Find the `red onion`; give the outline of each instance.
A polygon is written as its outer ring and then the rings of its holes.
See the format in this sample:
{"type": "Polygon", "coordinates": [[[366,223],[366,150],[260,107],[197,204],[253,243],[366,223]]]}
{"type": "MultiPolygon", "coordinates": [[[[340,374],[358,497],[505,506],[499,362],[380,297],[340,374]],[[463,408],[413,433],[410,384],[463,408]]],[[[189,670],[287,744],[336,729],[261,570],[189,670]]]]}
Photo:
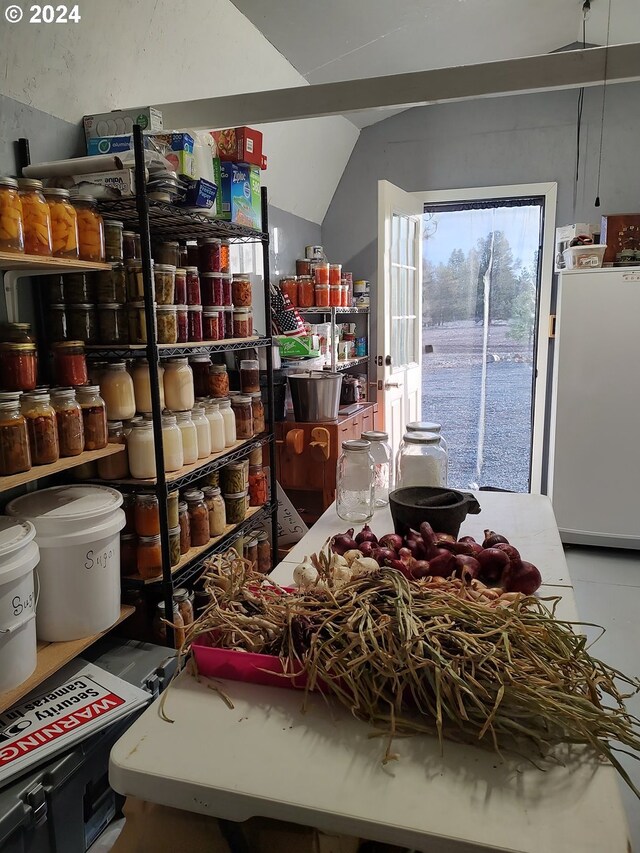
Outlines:
{"type": "Polygon", "coordinates": [[[456,543],[456,538],[452,535],[447,533],[437,532],[435,535],[438,546],[446,542],[452,543],[456,543]]]}
{"type": "Polygon", "coordinates": [[[394,533],[390,533],[380,538],[379,545],[384,548],[390,548],[397,552],[404,545],[403,538],[399,535],[394,533]]]}
{"type": "Polygon", "coordinates": [[[528,595],[533,595],[540,586],[542,582],[542,578],[538,569],[532,564],[526,561],[521,561],[519,565],[510,564],[503,574],[503,584],[508,592],[518,592],[528,595]]]}
{"type": "Polygon", "coordinates": [[[480,564],[474,557],[466,555],[456,555],[456,562],[457,566],[456,571],[456,576],[466,580],[476,578],[480,573],[480,564]]]}
{"type": "Polygon", "coordinates": [[[425,521],[420,526],[420,533],[423,540],[427,548],[427,552],[429,549],[437,544],[436,536],[430,524],[425,521]]]}
{"type": "Polygon", "coordinates": [[[456,567],[456,557],[451,553],[447,551],[443,551],[434,558],[429,560],[429,573],[434,576],[445,577],[449,577],[454,571],[456,567]]]}
{"type": "Polygon", "coordinates": [[[417,579],[429,576],[432,574],[430,567],[429,562],[424,560],[413,560],[409,565],[409,570],[412,578],[417,579]]]}
{"type": "Polygon", "coordinates": [[[507,554],[509,558],[511,564],[519,564],[521,561],[521,557],[519,552],[513,545],[506,543],[499,543],[494,546],[496,550],[500,550],[507,554]]]}
{"type": "Polygon", "coordinates": [[[473,536],[467,535],[468,536],[459,537],[461,538],[457,541],[463,542],[467,542],[471,544],[478,544],[473,536]]]}
{"type": "Polygon", "coordinates": [[[482,544],[483,548],[486,549],[490,548],[499,543],[509,544],[507,538],[488,529],[485,529],[485,538],[482,544]]]}
{"type": "Polygon", "coordinates": [[[388,567],[396,570],[403,574],[407,579],[412,579],[412,576],[408,566],[400,560],[396,559],[387,559],[384,564],[388,567]]]}
{"type": "Polygon", "coordinates": [[[479,562],[481,569],[481,577],[489,581],[494,582],[499,581],[505,568],[509,565],[509,558],[503,551],[492,548],[482,550],[475,558],[479,562]]]}
{"type": "Polygon", "coordinates": [[[363,556],[368,557],[373,557],[375,560],[375,553],[378,549],[376,544],[371,541],[364,541],[357,546],[363,556]]]}
{"type": "Polygon", "coordinates": [[[335,535],[331,540],[331,548],[335,554],[336,553],[342,556],[349,550],[358,550],[358,546],[353,537],[354,529],[351,528],[345,532],[347,533],[335,535]]]}
{"type": "Polygon", "coordinates": [[[378,542],[377,538],[373,532],[367,524],[365,524],[362,530],[357,535],[355,538],[355,542],[359,545],[365,542],[371,542],[376,543],[378,542]]]}
{"type": "Polygon", "coordinates": [[[411,550],[406,547],[401,547],[398,552],[398,558],[402,560],[403,562],[407,563],[408,561],[413,559],[413,555],[411,550]]]}
{"type": "Polygon", "coordinates": [[[397,559],[397,556],[395,550],[390,548],[384,547],[379,547],[376,551],[374,548],[374,552],[371,556],[380,564],[382,564],[388,560],[393,560],[397,559]]]}

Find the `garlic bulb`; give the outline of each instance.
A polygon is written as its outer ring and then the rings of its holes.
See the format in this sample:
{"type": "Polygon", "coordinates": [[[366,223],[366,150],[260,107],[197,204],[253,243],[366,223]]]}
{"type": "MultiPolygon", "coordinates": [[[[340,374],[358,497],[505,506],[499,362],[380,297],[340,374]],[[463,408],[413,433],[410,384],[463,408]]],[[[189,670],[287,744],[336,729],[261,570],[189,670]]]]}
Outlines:
{"type": "Polygon", "coordinates": [[[337,565],[333,568],[332,575],[334,584],[337,589],[350,581],[353,575],[350,567],[346,565],[337,565]]]}
{"type": "Polygon", "coordinates": [[[344,558],[350,566],[356,559],[362,558],[362,552],[356,549],[352,549],[344,553],[344,558]]]}
{"type": "Polygon", "coordinates": [[[353,562],[351,565],[351,569],[353,576],[363,575],[375,572],[380,568],[376,560],[370,557],[361,557],[353,562]]]}
{"type": "Polygon", "coordinates": [[[318,580],[318,572],[314,566],[309,562],[305,560],[294,569],[293,576],[294,583],[301,589],[309,589],[315,586],[318,580]]]}

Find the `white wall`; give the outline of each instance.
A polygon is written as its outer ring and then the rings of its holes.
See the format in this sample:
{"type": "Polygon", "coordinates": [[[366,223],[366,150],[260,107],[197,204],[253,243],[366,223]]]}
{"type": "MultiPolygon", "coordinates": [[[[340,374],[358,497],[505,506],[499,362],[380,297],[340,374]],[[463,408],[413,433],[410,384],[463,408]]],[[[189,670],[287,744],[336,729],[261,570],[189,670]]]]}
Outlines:
{"type": "MultiPolygon", "coordinates": [[[[84,114],[123,108],[309,84],[228,0],[84,0],[79,4],[82,17],[80,24],[28,24],[26,15],[21,23],[10,25],[0,16],[0,54],[4,73],[0,75],[0,93],[69,122],[79,122],[84,114]]],[[[356,128],[342,116],[262,126],[270,168],[263,175],[273,205],[320,224],[358,136],[356,128]]]]}

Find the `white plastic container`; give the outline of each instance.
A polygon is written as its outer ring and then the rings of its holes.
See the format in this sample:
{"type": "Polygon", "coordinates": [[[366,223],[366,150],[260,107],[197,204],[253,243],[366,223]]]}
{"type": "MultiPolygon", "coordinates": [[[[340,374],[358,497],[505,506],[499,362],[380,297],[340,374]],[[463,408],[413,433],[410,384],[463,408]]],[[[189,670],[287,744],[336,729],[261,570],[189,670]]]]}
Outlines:
{"type": "Polygon", "coordinates": [[[566,269],[589,269],[602,267],[604,255],[607,247],[606,244],[590,244],[570,247],[562,251],[566,269]]]}
{"type": "Polygon", "coordinates": [[[114,489],[105,486],[78,484],[53,487],[19,497],[11,501],[6,508],[7,515],[33,522],[36,532],[35,539],[40,551],[40,561],[38,569],[39,593],[36,621],[37,637],[44,641],[66,641],[80,639],[108,629],[118,620],[120,612],[120,549],[119,534],[125,523],[125,515],[121,508],[122,495],[114,489]]]}
{"type": "Polygon", "coordinates": [[[0,517],[0,691],[13,689],[24,681],[33,673],[37,662],[36,639],[34,577],[33,570],[39,562],[39,549],[34,539],[37,532],[30,522],[0,517]]]}

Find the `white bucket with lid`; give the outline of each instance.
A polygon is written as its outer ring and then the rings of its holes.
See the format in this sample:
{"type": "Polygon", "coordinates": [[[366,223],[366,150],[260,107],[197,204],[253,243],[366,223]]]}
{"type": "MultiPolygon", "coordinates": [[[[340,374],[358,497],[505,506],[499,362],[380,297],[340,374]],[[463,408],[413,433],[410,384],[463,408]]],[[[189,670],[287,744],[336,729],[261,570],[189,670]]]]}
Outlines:
{"type": "Polygon", "coordinates": [[[39,579],[39,597],[36,621],[37,637],[45,641],[66,641],[80,639],[108,629],[118,620],[120,612],[120,550],[119,533],[125,524],[125,515],[121,509],[122,495],[114,489],[98,485],[77,484],[53,487],[16,498],[7,505],[6,514],[31,521],[35,527],[37,544],[40,550],[39,579]]]}
{"type": "Polygon", "coordinates": [[[0,691],[13,689],[27,679],[35,670],[37,658],[35,612],[34,575],[33,571],[39,560],[39,548],[34,540],[36,533],[33,523],[0,516],[0,691]]]}

